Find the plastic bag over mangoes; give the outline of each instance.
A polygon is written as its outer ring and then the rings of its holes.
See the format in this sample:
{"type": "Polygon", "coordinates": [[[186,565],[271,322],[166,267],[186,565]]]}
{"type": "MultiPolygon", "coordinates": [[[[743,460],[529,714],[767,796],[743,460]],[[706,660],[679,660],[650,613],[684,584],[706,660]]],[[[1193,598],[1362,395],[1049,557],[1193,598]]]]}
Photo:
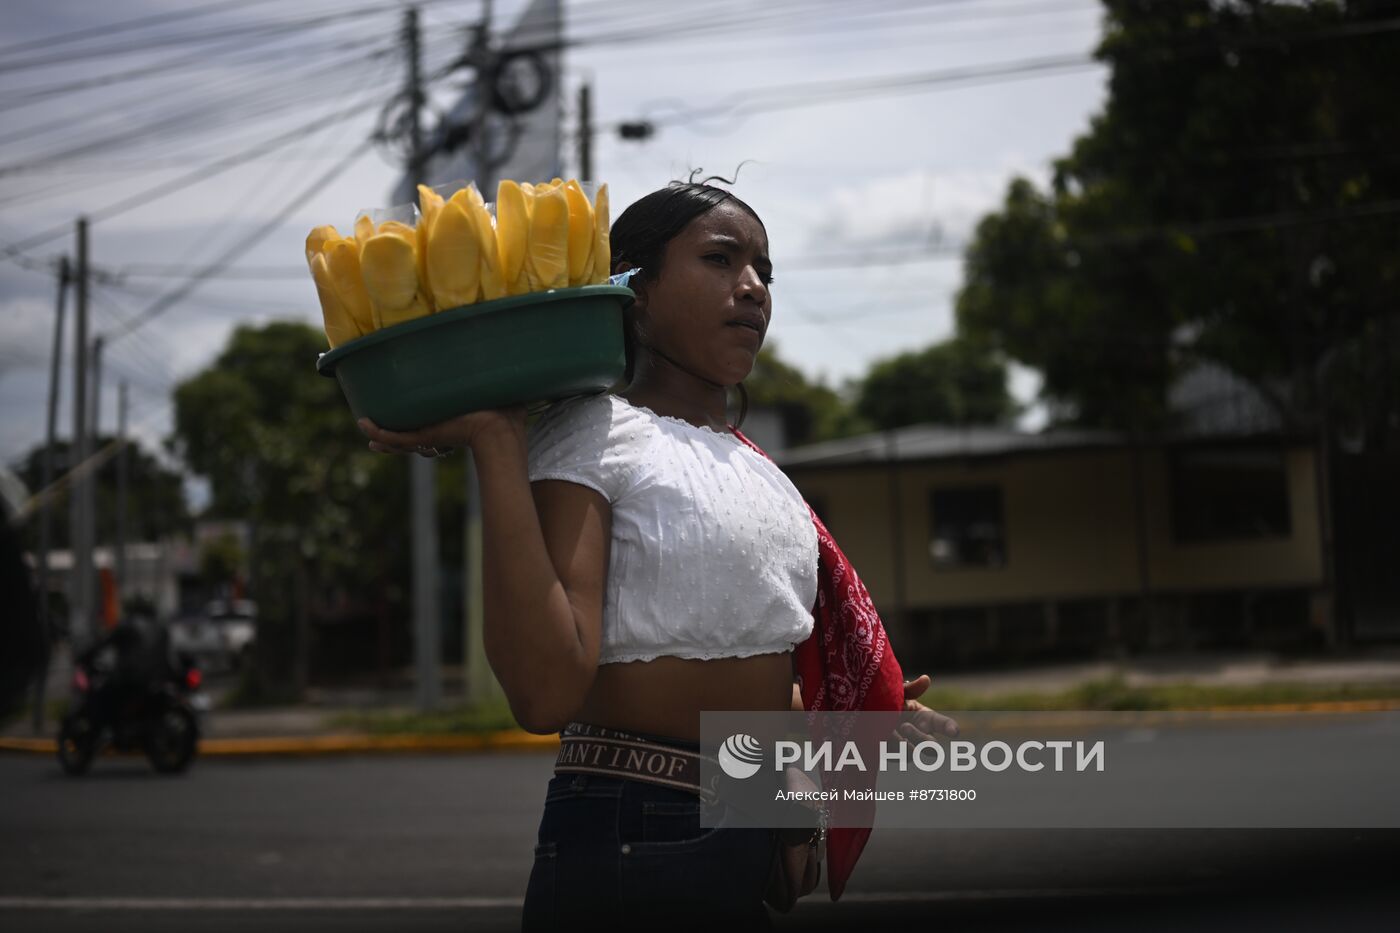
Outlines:
{"type": "Polygon", "coordinates": [[[437,312],[513,295],[607,282],[610,265],[608,190],[604,183],[590,200],[591,183],[557,179],[537,184],[501,180],[495,202],[487,203],[472,185],[418,186],[419,200],[412,225],[396,217],[409,217],[407,209],[394,209],[380,222],[362,211],[350,236],[343,236],[332,226],[315,227],[307,237],[305,250],[322,308],[326,334],[332,348],[373,331],[437,312]],[[446,199],[441,188],[452,190],[446,199]]]}

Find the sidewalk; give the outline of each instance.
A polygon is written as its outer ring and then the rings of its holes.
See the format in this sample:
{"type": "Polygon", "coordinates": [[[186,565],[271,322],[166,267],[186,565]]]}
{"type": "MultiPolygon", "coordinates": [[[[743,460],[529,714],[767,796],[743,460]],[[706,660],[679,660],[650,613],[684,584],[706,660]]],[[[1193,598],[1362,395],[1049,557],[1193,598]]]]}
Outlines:
{"type": "MultiPolygon", "coordinates": [[[[1315,704],[1333,710],[1400,708],[1400,646],[1386,646],[1344,657],[1293,659],[1262,653],[1155,655],[1122,660],[1051,664],[995,671],[931,673],[934,690],[956,690],[965,695],[985,697],[1014,693],[1050,694],[1117,676],[1130,688],[1186,683],[1206,687],[1244,687],[1274,684],[1297,684],[1396,687],[1396,700],[1315,704]]],[[[334,725],[335,718],[346,711],[413,712],[412,690],[362,688],[314,689],[311,703],[294,707],[266,709],[215,709],[206,714],[200,753],[207,756],[306,755],[388,752],[457,752],[514,749],[548,749],[557,745],[556,735],[537,736],[520,730],[474,733],[428,734],[371,734],[334,725]]],[[[0,733],[0,750],[52,753],[56,723],[48,722],[44,735],[35,737],[27,717],[12,721],[0,733]]],[[[58,683],[66,682],[66,673],[51,671],[49,698],[66,697],[66,691],[53,692],[58,683]]],[[[216,678],[210,691],[217,696],[223,693],[216,678]]],[[[923,671],[908,671],[910,678],[923,671]]],[[[449,696],[443,705],[454,705],[449,696]]]]}
{"type": "Polygon", "coordinates": [[[1306,684],[1400,684],[1400,645],[1373,647],[1349,657],[1294,659],[1262,652],[1153,654],[1116,661],[1099,661],[1026,667],[1012,670],[947,673],[930,672],[934,688],[954,689],[981,696],[1018,692],[1060,692],[1084,683],[1120,676],[1130,688],[1182,683],[1209,687],[1252,686],[1287,683],[1306,684]]]}

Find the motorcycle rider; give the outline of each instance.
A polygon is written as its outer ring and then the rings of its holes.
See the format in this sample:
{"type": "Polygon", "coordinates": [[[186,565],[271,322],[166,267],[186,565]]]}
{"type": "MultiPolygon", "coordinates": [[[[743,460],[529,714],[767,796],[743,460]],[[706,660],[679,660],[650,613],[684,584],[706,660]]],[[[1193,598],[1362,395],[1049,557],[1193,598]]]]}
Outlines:
{"type": "Polygon", "coordinates": [[[163,682],[173,671],[168,632],[152,620],[141,616],[131,616],[123,619],[96,642],[79,655],[78,662],[91,670],[104,670],[108,672],[95,686],[90,700],[96,718],[104,722],[115,721],[134,704],[139,703],[150,686],[163,682]]]}

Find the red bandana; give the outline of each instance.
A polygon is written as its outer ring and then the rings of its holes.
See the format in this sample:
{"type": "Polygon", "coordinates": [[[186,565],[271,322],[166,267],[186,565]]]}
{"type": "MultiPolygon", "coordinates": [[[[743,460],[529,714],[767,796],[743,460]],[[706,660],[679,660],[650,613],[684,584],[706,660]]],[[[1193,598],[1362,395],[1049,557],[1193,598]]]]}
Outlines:
{"type": "MultiPolygon", "coordinates": [[[[795,667],[801,680],[803,704],[808,712],[884,711],[898,713],[904,706],[903,674],[873,602],[854,569],[814,511],[808,505],[817,533],[819,554],[817,602],[812,635],[795,649],[795,667]]],[[[871,832],[870,827],[832,827],[827,838],[828,888],[832,901],[839,899],[871,832]]],[[[773,459],[736,428],[730,428],[737,437],[760,455],[773,459]]],[[[874,803],[848,809],[867,811],[873,815],[874,803]]],[[[826,775],[828,786],[839,782],[826,775]]]]}

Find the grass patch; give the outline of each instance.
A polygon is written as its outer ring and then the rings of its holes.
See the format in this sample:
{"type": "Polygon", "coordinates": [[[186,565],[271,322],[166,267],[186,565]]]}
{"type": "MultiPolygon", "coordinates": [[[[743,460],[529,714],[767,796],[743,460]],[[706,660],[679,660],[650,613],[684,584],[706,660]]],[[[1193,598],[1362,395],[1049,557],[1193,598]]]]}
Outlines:
{"type": "Polygon", "coordinates": [[[1246,707],[1255,705],[1400,699],[1400,683],[1380,684],[1317,684],[1283,683],[1234,686],[1221,686],[1181,683],[1131,687],[1120,674],[1112,677],[1086,682],[1059,692],[1011,692],[995,694],[976,694],[954,689],[931,689],[919,699],[925,705],[938,710],[1027,711],[1089,710],[1112,711],[1190,710],[1220,707],[1246,707]]]}
{"type": "Polygon", "coordinates": [[[356,711],[335,714],[327,717],[326,724],[333,728],[378,735],[391,734],[414,734],[435,735],[480,733],[517,728],[517,724],[504,699],[478,706],[449,708],[426,713],[408,710],[356,711]]]}
{"type": "MultiPolygon", "coordinates": [[[[28,702],[10,711],[8,715],[0,718],[0,730],[10,730],[16,727],[26,727],[31,723],[33,706],[32,702],[28,702]]],[[[68,710],[70,701],[67,697],[47,698],[44,705],[45,713],[43,722],[47,724],[60,722],[68,710]]]]}
{"type": "Polygon", "coordinates": [[[220,709],[256,709],[260,708],[294,706],[301,702],[302,696],[288,680],[280,680],[269,677],[253,666],[247,666],[240,673],[237,683],[218,703],[220,709]]]}

